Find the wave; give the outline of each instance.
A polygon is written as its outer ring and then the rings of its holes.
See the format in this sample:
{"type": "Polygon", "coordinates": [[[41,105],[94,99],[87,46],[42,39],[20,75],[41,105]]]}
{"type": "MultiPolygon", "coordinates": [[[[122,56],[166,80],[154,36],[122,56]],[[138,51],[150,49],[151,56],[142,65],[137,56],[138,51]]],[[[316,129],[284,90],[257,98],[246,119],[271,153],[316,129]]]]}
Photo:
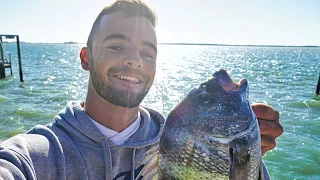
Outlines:
{"type": "Polygon", "coordinates": [[[320,108],[320,101],[318,100],[312,99],[314,100],[308,100],[300,101],[292,102],[287,105],[290,107],[303,108],[307,107],[305,108],[320,108]]]}

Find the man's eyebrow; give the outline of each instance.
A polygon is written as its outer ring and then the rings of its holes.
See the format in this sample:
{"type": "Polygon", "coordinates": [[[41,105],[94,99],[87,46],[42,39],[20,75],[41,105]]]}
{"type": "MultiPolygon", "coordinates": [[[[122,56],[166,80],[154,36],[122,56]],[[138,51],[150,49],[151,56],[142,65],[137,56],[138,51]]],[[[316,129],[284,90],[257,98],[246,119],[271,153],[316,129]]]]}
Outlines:
{"type": "Polygon", "coordinates": [[[127,41],[130,41],[131,39],[125,35],[121,34],[111,34],[107,36],[106,37],[103,41],[103,42],[113,39],[119,39],[127,41]]]}
{"type": "MultiPolygon", "coordinates": [[[[129,37],[123,34],[111,34],[107,36],[106,37],[103,41],[103,42],[113,39],[119,39],[124,40],[129,42],[132,40],[129,37]]],[[[157,49],[155,45],[151,42],[147,41],[142,41],[141,43],[142,45],[152,48],[157,54],[157,49]]]]}
{"type": "Polygon", "coordinates": [[[157,49],[155,45],[152,43],[148,41],[142,41],[141,43],[142,45],[152,48],[157,54],[157,49]]]}

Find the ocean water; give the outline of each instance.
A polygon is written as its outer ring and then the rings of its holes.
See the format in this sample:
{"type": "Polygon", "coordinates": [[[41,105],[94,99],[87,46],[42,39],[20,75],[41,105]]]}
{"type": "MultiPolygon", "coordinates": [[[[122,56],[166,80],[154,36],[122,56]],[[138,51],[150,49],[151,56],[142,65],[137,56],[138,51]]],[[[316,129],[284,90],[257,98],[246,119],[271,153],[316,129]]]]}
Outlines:
{"type": "MultiPolygon", "coordinates": [[[[214,71],[221,68],[227,70],[234,80],[239,80],[243,77],[248,80],[250,89],[250,102],[264,102],[269,104],[280,112],[280,119],[285,131],[282,136],[277,139],[277,147],[273,150],[268,152],[264,158],[272,179],[320,179],[320,101],[313,100],[320,70],[320,48],[292,47],[248,47],[216,46],[204,46],[158,45],[157,75],[154,84],[144,101],[143,105],[153,108],[166,115],[192,88],[210,77],[214,71]]],[[[10,43],[4,45],[7,52],[11,52],[13,57],[13,76],[0,80],[0,140],[4,140],[13,135],[24,132],[36,124],[46,124],[51,122],[56,113],[62,109],[70,99],[85,99],[88,81],[88,73],[82,70],[78,56],[82,45],[78,44],[21,44],[22,62],[25,83],[19,82],[18,64],[15,45],[10,43]]]]}

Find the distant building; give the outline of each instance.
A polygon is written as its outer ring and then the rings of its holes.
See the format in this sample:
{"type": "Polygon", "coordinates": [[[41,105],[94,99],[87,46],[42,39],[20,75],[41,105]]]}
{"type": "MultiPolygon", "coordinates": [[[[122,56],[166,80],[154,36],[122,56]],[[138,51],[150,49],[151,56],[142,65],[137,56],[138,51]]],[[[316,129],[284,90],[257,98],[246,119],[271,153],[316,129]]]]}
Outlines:
{"type": "Polygon", "coordinates": [[[69,42],[64,42],[64,44],[77,44],[77,42],[71,41],[67,41],[69,42]]]}

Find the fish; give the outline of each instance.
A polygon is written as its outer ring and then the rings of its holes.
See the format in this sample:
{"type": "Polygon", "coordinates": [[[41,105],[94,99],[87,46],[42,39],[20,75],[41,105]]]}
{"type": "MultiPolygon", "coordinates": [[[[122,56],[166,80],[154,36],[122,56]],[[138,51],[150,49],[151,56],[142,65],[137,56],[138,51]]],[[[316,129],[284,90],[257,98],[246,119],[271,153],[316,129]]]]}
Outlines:
{"type": "Polygon", "coordinates": [[[270,179],[268,171],[262,159],[260,134],[258,122],[249,102],[249,88],[248,81],[243,78],[238,83],[234,82],[225,70],[221,69],[214,73],[212,77],[191,90],[170,112],[167,116],[163,131],[161,135],[159,145],[152,148],[147,152],[145,162],[150,164],[140,173],[147,179],[174,180],[222,179],[239,180],[266,180],[270,179]]]}

